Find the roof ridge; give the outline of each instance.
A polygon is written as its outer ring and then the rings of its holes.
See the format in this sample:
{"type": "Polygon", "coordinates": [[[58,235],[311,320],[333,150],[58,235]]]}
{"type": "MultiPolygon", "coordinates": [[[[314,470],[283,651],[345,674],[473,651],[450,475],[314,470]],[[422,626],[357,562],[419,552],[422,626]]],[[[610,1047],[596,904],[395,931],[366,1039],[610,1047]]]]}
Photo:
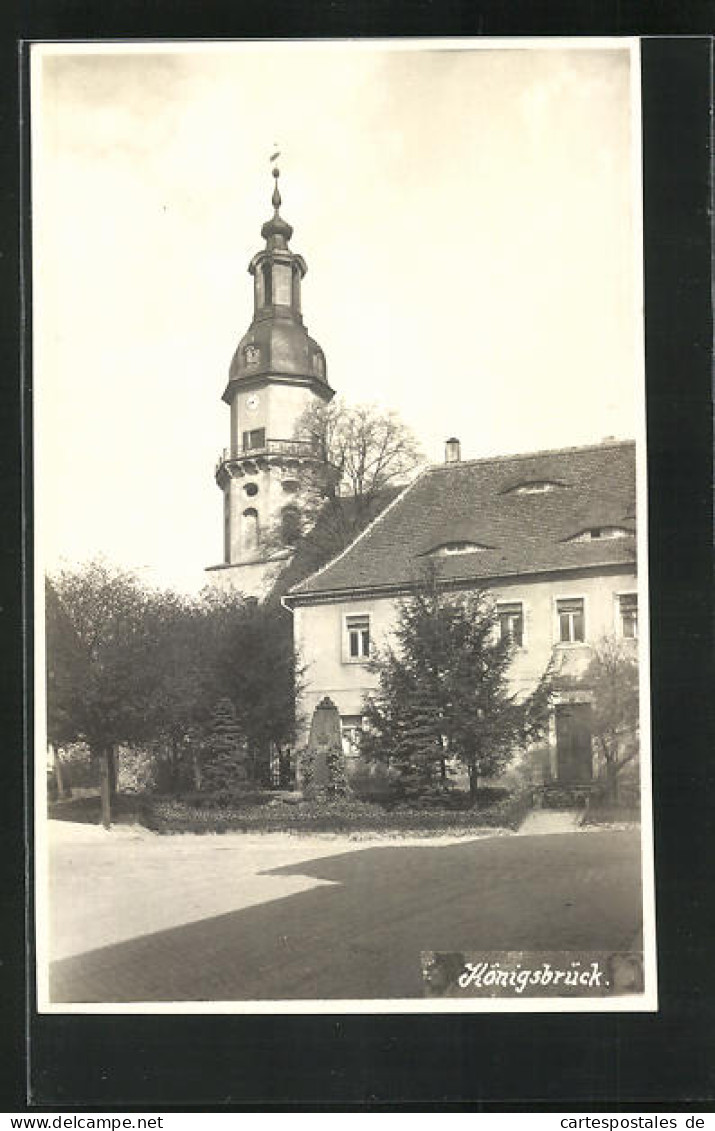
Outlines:
{"type": "Polygon", "coordinates": [[[550,455],[559,455],[568,453],[592,451],[622,447],[635,446],[635,439],[625,439],[606,442],[562,448],[541,449],[533,451],[474,458],[467,460],[461,460],[448,463],[444,462],[430,464],[424,472],[437,472],[471,465],[503,462],[509,460],[526,460],[532,458],[550,455]]]}
{"type": "Polygon", "coordinates": [[[315,579],[341,559],[386,516],[389,511],[415,486],[431,468],[427,467],[421,470],[415,478],[402,489],[373,520],[364,527],[355,538],[336,555],[315,571],[290,588],[284,597],[288,597],[292,594],[300,591],[302,587],[315,579]]]}

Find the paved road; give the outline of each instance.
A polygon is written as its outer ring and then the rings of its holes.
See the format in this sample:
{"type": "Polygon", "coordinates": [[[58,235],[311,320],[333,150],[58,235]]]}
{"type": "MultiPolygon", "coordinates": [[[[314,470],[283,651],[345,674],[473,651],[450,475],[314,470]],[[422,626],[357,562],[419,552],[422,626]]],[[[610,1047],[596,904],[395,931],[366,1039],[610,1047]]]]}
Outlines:
{"type": "Polygon", "coordinates": [[[311,890],[100,948],[52,964],[50,998],[55,1002],[247,1001],[273,999],[341,999],[421,997],[420,950],[569,950],[628,949],[640,927],[640,840],[637,832],[606,830],[537,837],[505,837],[432,846],[387,845],[318,858],[275,869],[272,875],[313,877],[324,882],[311,890]]]}

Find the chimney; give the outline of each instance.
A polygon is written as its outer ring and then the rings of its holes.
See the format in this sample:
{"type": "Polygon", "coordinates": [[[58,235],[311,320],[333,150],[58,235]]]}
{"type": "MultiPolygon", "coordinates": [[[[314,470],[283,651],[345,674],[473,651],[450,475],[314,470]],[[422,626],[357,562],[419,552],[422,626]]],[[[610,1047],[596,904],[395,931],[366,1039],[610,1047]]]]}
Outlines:
{"type": "Polygon", "coordinates": [[[461,448],[460,441],[456,438],[452,437],[446,441],[445,450],[445,463],[456,463],[461,461],[461,448]]]}

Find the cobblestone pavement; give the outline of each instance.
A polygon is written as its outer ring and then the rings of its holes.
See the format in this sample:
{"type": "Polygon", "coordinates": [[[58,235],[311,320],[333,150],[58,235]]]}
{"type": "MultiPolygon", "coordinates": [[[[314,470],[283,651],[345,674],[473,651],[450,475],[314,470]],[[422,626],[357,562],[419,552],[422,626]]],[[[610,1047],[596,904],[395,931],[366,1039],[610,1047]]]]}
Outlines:
{"type": "MultiPolygon", "coordinates": [[[[141,918],[147,931],[106,945],[91,944],[52,963],[50,984],[52,1002],[236,1002],[293,999],[359,999],[421,996],[420,952],[424,950],[562,950],[629,949],[640,929],[640,846],[637,831],[603,831],[552,836],[508,836],[447,842],[364,842],[283,837],[242,837],[242,847],[221,845],[222,838],[167,838],[152,846],[142,842],[130,869],[117,841],[111,846],[112,866],[92,865],[95,882],[103,875],[105,905],[130,906],[140,890],[162,890],[160,903],[193,905],[196,915],[178,925],[157,927],[157,909],[141,918]],[[251,891],[246,868],[251,855],[253,881],[264,887],[251,891]],[[199,909],[210,904],[215,910],[198,918],[199,909]],[[201,890],[216,892],[215,902],[200,895],[201,890]],[[219,909],[223,898],[234,907],[219,909]]],[[[54,883],[55,899],[67,900],[67,857],[54,883]]],[[[83,855],[98,853],[95,843],[74,848],[73,865],[81,873],[83,855]]]]}

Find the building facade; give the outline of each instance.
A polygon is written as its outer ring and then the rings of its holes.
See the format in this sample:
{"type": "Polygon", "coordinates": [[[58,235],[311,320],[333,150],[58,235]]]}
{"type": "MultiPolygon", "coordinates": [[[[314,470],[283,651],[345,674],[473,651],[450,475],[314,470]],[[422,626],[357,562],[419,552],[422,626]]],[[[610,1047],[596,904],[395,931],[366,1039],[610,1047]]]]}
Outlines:
{"type": "Polygon", "coordinates": [[[253,317],[232,358],[223,399],[230,407],[230,442],[218,459],[214,477],[223,496],[224,562],[209,568],[214,584],[253,596],[263,596],[279,570],[284,567],[300,534],[303,520],[302,494],[308,474],[316,467],[316,458],[310,443],[295,436],[300,417],[314,404],[327,403],[335,395],[327,380],[327,364],[322,348],[308,333],[302,317],[302,284],[308,267],[302,256],[293,252],[289,245],[294,230],[280,215],[279,171],[276,167],[272,217],[260,230],[266,245],[251,259],[248,270],[253,279],[253,317]]]}
{"type": "Polygon", "coordinates": [[[301,716],[309,721],[316,704],[327,695],[339,707],[346,751],[356,748],[355,733],[362,725],[362,703],[378,681],[369,664],[376,649],[390,640],[401,600],[409,595],[429,562],[434,564],[447,590],[457,591],[476,587],[487,590],[496,605],[500,632],[511,635],[516,645],[510,676],[514,692],[529,693],[552,663],[556,691],[548,738],[534,764],[535,777],[543,782],[589,783],[598,772],[591,735],[591,695],[580,681],[592,657],[594,647],[602,638],[616,636],[636,655],[638,628],[634,443],[610,442],[587,447],[461,462],[458,441],[448,441],[446,464],[426,469],[343,553],[290,590],[283,602],[293,611],[295,644],[305,669],[301,716]]]}

